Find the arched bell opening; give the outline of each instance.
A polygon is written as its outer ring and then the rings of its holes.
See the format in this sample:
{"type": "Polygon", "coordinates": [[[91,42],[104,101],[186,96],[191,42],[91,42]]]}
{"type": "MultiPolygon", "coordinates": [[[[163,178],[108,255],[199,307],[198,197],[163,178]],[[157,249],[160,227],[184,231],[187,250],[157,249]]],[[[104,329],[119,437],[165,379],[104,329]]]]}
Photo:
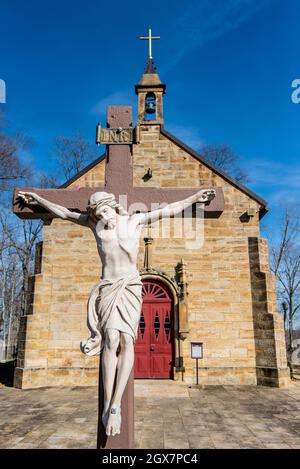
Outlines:
{"type": "Polygon", "coordinates": [[[152,120],[156,120],[156,97],[154,93],[152,92],[148,92],[145,98],[145,112],[144,117],[146,121],[152,120]]]}
{"type": "Polygon", "coordinates": [[[143,288],[142,293],[143,297],[143,301],[138,333],[137,341],[135,345],[135,378],[148,379],[174,379],[174,368],[175,366],[177,346],[176,346],[178,326],[178,300],[175,285],[156,275],[147,275],[142,275],[143,288]]]}

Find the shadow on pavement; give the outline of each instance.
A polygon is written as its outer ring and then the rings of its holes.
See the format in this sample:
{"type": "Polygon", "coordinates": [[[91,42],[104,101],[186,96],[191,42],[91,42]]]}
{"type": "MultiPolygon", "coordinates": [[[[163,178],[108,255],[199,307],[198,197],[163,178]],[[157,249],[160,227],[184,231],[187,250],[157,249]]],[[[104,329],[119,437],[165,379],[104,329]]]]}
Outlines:
{"type": "Polygon", "coordinates": [[[5,385],[3,386],[11,387],[13,386],[14,374],[15,362],[13,361],[8,361],[10,362],[0,363],[0,384],[5,385]]]}

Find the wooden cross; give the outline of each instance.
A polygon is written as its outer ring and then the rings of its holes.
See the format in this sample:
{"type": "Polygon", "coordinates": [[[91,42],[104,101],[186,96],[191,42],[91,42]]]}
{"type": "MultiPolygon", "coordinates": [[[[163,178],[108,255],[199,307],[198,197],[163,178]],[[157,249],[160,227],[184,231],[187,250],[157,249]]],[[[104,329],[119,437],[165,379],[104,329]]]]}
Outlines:
{"type": "MultiPolygon", "coordinates": [[[[31,191],[36,193],[54,203],[62,205],[71,210],[85,212],[90,195],[97,191],[104,191],[113,193],[117,201],[122,204],[122,196],[127,195],[127,210],[133,204],[142,203],[144,208],[140,210],[137,206],[133,207],[133,211],[145,211],[145,206],[147,211],[151,211],[151,204],[171,203],[180,200],[182,200],[196,193],[201,188],[185,188],[133,187],[133,170],[132,145],[108,144],[107,146],[105,174],[105,185],[101,187],[97,187],[44,189],[30,187],[14,189],[13,210],[15,214],[24,219],[52,219],[54,216],[45,209],[37,205],[28,206],[20,203],[17,197],[18,192],[21,190],[31,191]]],[[[132,108],[128,106],[113,106],[108,108],[107,113],[107,123],[109,128],[128,127],[132,126],[132,108]]],[[[207,218],[214,218],[220,216],[224,208],[224,198],[222,188],[214,188],[216,191],[216,196],[209,204],[204,206],[204,216],[207,218]]],[[[130,209],[128,213],[133,213],[130,209]]]]}
{"type": "Polygon", "coordinates": [[[152,59],[152,40],[158,40],[161,38],[158,36],[152,36],[151,28],[149,28],[148,32],[148,36],[144,37],[144,36],[138,38],[141,40],[149,40],[149,53],[148,58],[152,59]]]}

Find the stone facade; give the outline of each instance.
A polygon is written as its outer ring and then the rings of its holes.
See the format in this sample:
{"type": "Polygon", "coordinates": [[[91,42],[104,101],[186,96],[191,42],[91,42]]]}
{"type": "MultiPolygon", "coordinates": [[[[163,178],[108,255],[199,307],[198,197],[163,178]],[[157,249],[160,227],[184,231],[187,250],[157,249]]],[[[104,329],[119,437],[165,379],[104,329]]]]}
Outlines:
{"type": "MultiPolygon", "coordinates": [[[[203,343],[204,357],[200,364],[199,377],[200,384],[234,384],[245,385],[262,384],[283,386],[289,383],[282,320],[277,310],[274,278],[269,269],[267,242],[259,237],[259,203],[166,136],[159,125],[140,125],[140,143],[133,146],[133,166],[134,186],[142,187],[146,186],[175,188],[208,186],[222,187],[225,199],[225,208],[220,217],[204,219],[204,242],[196,249],[187,247],[185,239],[165,237],[159,232],[154,236],[155,226],[152,227],[152,267],[173,278],[176,264],[183,258],[186,264],[188,288],[187,304],[188,310],[188,330],[184,340],[179,339],[176,329],[176,357],[181,363],[174,370],[174,379],[195,383],[195,362],[190,357],[190,342],[197,341],[203,343]],[[153,178],[145,181],[143,177],[150,166],[153,178]],[[245,218],[247,212],[252,214],[245,218]]],[[[36,262],[36,272],[34,278],[34,292],[27,316],[22,318],[20,333],[18,362],[15,374],[15,386],[25,388],[68,385],[92,385],[97,383],[99,362],[98,358],[82,355],[78,344],[89,335],[86,325],[86,305],[90,290],[98,281],[101,269],[93,236],[89,230],[62,220],[54,219],[51,223],[44,225],[42,249],[39,253],[42,262],[36,262]]],[[[104,184],[105,158],[86,173],[71,183],[69,187],[95,187],[104,184]]],[[[139,268],[143,267],[144,243],[142,235],[139,262],[139,268]]],[[[177,319],[175,327],[179,328],[177,319]]]]}
{"type": "MultiPolygon", "coordinates": [[[[109,163],[102,157],[64,186],[71,189],[101,187],[117,174],[125,192],[128,185],[140,188],[177,189],[215,187],[223,191],[225,203],[224,210],[209,213],[204,220],[189,216],[190,225],[189,232],[181,233],[182,223],[178,218],[153,223],[150,231],[142,233],[138,266],[144,279],[157,279],[167,283],[174,300],[174,379],[194,384],[196,379],[195,361],[191,359],[191,342],[202,342],[204,354],[200,364],[199,379],[201,384],[225,384],[286,386],[289,381],[286,357],[283,322],[277,310],[275,280],[269,269],[267,241],[260,238],[259,218],[264,208],[264,201],[213,167],[163,128],[163,97],[166,87],[161,81],[150,57],[144,73],[135,88],[138,98],[137,143],[132,145],[132,160],[129,146],[123,154],[108,150],[109,163]],[[147,254],[144,261],[144,237],[147,237],[147,254]],[[196,239],[187,239],[190,232],[197,233],[196,239]]],[[[42,246],[38,245],[36,271],[30,283],[31,304],[21,322],[18,359],[15,374],[15,386],[26,388],[44,386],[79,385],[92,385],[98,383],[99,359],[81,354],[79,343],[89,335],[86,325],[86,304],[91,289],[99,280],[101,267],[92,233],[87,229],[58,218],[44,225],[42,246]]],[[[110,128],[118,127],[115,114],[122,112],[129,127],[131,120],[129,108],[119,111],[115,107],[109,110],[110,128]]]]}

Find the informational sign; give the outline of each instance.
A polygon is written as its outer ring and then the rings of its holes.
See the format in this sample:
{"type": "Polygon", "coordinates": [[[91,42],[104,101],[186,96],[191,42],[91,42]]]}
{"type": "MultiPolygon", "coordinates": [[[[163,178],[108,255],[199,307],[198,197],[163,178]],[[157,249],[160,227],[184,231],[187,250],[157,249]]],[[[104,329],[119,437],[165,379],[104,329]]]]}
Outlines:
{"type": "Polygon", "coordinates": [[[203,357],[203,344],[199,342],[195,342],[191,343],[191,357],[194,359],[202,359],[203,357]]]}

